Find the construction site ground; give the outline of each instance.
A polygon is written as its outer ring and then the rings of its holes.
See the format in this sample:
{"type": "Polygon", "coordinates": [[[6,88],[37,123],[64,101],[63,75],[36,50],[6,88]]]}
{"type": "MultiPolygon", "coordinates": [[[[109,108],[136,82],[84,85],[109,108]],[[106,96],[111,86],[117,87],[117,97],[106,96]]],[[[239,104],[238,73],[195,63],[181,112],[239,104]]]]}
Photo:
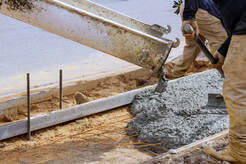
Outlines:
{"type": "MultiPolygon", "coordinates": [[[[159,154],[152,152],[146,148],[151,145],[134,140],[134,137],[129,137],[126,133],[126,128],[127,124],[132,118],[132,117],[128,110],[129,106],[125,106],[120,108],[76,120],[34,132],[32,132],[31,140],[27,141],[25,135],[5,140],[0,142],[0,163],[3,164],[21,163],[25,164],[34,163],[47,163],[51,164],[55,163],[59,164],[76,163],[136,163],[148,160],[159,154]]],[[[84,90],[80,90],[90,101],[101,98],[116,95],[120,93],[154,84],[159,80],[148,72],[144,76],[137,77],[122,75],[107,78],[103,80],[92,90],[88,91],[84,90]]],[[[51,99],[37,104],[32,104],[32,116],[53,111],[58,110],[59,100],[55,97],[51,99]]],[[[11,111],[1,118],[1,125],[8,124],[26,118],[25,107],[18,107],[13,114],[11,111]]],[[[75,105],[75,103],[73,95],[68,95],[64,97],[64,107],[67,108],[75,105]]],[[[206,62],[202,61],[205,66],[198,65],[193,67],[194,69],[190,72],[197,72],[208,69],[206,62]]],[[[167,67],[172,67],[171,62],[167,67]]],[[[158,147],[158,145],[152,145],[158,147]]]]}
{"type": "Polygon", "coordinates": [[[73,163],[136,163],[145,160],[150,159],[152,154],[144,152],[144,147],[139,152],[134,146],[140,147],[146,145],[139,143],[126,135],[126,126],[131,118],[126,106],[115,110],[91,116],[87,118],[81,119],[68,123],[35,132],[32,135],[31,141],[27,141],[25,136],[13,138],[5,141],[1,143],[1,148],[0,163],[6,164],[15,163],[58,163],[62,164],[73,163]]]}
{"type": "MultiPolygon", "coordinates": [[[[134,163],[151,158],[154,153],[150,152],[145,153],[144,143],[140,143],[131,138],[126,135],[126,129],[127,123],[132,119],[127,106],[121,108],[98,114],[60,125],[35,132],[32,133],[31,141],[27,141],[25,136],[18,137],[0,142],[1,151],[0,158],[0,163],[91,163],[120,163],[134,163]],[[140,147],[139,151],[136,147],[140,147]]],[[[111,96],[141,87],[154,84],[157,82],[157,78],[147,71],[144,77],[135,77],[135,78],[125,75],[121,75],[104,79],[91,91],[81,90],[82,93],[85,94],[90,101],[111,96]]],[[[32,116],[50,112],[58,109],[59,101],[57,97],[43,102],[32,105],[32,116]]],[[[2,117],[1,122],[2,125],[11,123],[26,118],[26,107],[24,106],[12,109],[2,117]]],[[[64,108],[67,108],[76,105],[72,94],[64,97],[64,108]]]]}

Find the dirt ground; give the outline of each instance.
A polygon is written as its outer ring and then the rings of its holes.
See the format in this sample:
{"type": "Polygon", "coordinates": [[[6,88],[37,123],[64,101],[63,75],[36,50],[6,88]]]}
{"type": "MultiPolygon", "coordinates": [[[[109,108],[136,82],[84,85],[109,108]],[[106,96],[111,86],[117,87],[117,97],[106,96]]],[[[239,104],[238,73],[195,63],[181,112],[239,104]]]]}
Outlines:
{"type": "Polygon", "coordinates": [[[123,107],[121,108],[91,116],[64,124],[38,131],[32,133],[31,141],[27,141],[24,136],[18,137],[0,142],[0,164],[16,164],[21,163],[25,164],[34,163],[57,163],[61,164],[74,163],[136,163],[149,159],[157,154],[150,152],[145,148],[147,144],[135,141],[134,139],[127,136],[125,131],[127,124],[132,117],[128,111],[128,107],[123,107]]]}
{"type": "MultiPolygon", "coordinates": [[[[0,164],[17,163],[69,163],[135,163],[152,158],[156,154],[145,149],[148,145],[134,140],[133,138],[128,137],[125,130],[128,122],[132,119],[131,115],[128,111],[128,106],[91,116],[81,119],[42,130],[32,133],[31,141],[27,141],[24,136],[12,138],[4,141],[0,141],[0,164]]],[[[149,73],[148,76],[142,77],[131,77],[123,75],[109,78],[102,81],[92,90],[88,91],[81,89],[80,92],[84,94],[90,101],[115,95],[124,92],[156,83],[158,79],[149,73]]],[[[59,98],[53,98],[51,100],[36,104],[32,104],[31,109],[32,116],[50,112],[58,109],[59,103],[59,98]]],[[[27,107],[20,107],[11,110],[15,112],[9,112],[1,121],[1,125],[27,118],[24,111],[25,111],[27,107]]],[[[65,97],[63,102],[64,108],[71,107],[75,105],[74,95],[70,95],[65,97]]]]}
{"type": "MultiPolygon", "coordinates": [[[[34,132],[32,132],[32,136],[30,141],[26,140],[25,136],[21,136],[2,141],[0,141],[0,164],[19,164],[40,163],[44,164],[93,163],[114,163],[129,164],[142,162],[152,158],[159,154],[157,154],[148,150],[148,146],[158,147],[158,145],[151,145],[137,141],[126,134],[126,128],[127,124],[132,118],[127,106],[121,108],[98,114],[59,125],[34,132]]],[[[97,87],[92,90],[87,91],[82,89],[78,90],[85,95],[90,101],[111,96],[134,89],[155,84],[158,79],[149,73],[149,76],[139,77],[131,77],[123,75],[108,78],[99,83],[97,87]]],[[[41,103],[31,104],[31,116],[35,116],[41,114],[50,112],[58,109],[59,105],[59,100],[57,97],[53,97],[52,99],[41,103]]],[[[26,118],[26,107],[12,108],[5,116],[0,118],[0,125],[6,124],[26,118]]],[[[64,97],[63,106],[66,108],[71,107],[75,105],[74,95],[69,95],[64,97]]],[[[195,72],[199,70],[204,70],[204,68],[199,66],[195,72]]]]}
{"type": "MultiPolygon", "coordinates": [[[[217,160],[205,154],[202,147],[186,154],[170,156],[164,160],[157,157],[160,154],[156,154],[148,150],[148,146],[158,147],[158,145],[152,145],[140,142],[128,136],[127,135],[125,130],[128,122],[133,118],[128,111],[128,107],[126,105],[125,107],[91,116],[81,119],[60,125],[42,130],[32,133],[31,141],[26,141],[25,136],[17,137],[0,142],[0,164],[27,164],[31,163],[50,164],[66,164],[70,163],[75,164],[112,164],[120,163],[123,164],[133,164],[137,163],[150,164],[200,164],[229,164],[226,162],[217,160]]],[[[220,150],[227,145],[227,138],[219,140],[214,144],[216,149],[220,150]]]]}
{"type": "MultiPolygon", "coordinates": [[[[107,78],[101,81],[96,87],[91,90],[80,89],[79,91],[85,95],[89,101],[112,96],[128,91],[150,85],[156,84],[158,80],[154,75],[148,72],[146,72],[146,76],[138,77],[134,77],[126,75],[121,75],[107,78]]],[[[39,103],[31,104],[31,117],[42,114],[48,113],[56,110],[60,110],[59,107],[59,98],[57,97],[53,97],[52,99],[39,103]]],[[[0,116],[0,125],[8,124],[8,123],[20,120],[26,119],[26,106],[21,106],[19,107],[12,108],[7,110],[9,111],[5,113],[5,115],[0,116]]],[[[74,99],[74,95],[68,95],[63,97],[63,108],[69,108],[76,105],[76,103],[74,99]]]]}

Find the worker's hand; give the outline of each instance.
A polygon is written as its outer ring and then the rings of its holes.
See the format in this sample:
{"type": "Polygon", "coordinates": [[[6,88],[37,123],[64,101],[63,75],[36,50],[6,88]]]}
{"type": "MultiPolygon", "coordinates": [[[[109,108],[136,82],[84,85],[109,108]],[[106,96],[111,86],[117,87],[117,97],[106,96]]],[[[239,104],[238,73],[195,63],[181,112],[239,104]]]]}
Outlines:
{"type": "Polygon", "coordinates": [[[183,21],[182,24],[181,30],[183,34],[184,37],[189,40],[194,40],[196,36],[199,36],[199,30],[197,22],[194,20],[186,20],[188,21],[183,21]],[[184,30],[184,26],[187,24],[190,24],[193,28],[195,31],[195,33],[191,34],[186,34],[184,30]]]}
{"type": "Polygon", "coordinates": [[[219,70],[220,68],[221,70],[224,63],[225,57],[222,55],[217,51],[216,51],[213,56],[215,57],[213,58],[218,58],[218,63],[213,65],[213,68],[215,68],[219,70]]]}

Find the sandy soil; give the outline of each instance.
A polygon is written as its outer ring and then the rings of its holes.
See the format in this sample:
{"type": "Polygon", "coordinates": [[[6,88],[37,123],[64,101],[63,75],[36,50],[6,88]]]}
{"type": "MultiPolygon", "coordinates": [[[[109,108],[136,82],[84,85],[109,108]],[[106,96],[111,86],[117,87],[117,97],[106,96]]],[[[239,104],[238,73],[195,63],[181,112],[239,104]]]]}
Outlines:
{"type": "MultiPolygon", "coordinates": [[[[0,142],[0,163],[34,163],[34,161],[37,163],[65,163],[69,162],[76,163],[109,163],[134,163],[149,159],[156,154],[145,149],[148,145],[144,143],[137,142],[132,138],[128,137],[125,130],[128,122],[132,119],[131,115],[128,111],[128,107],[124,107],[118,109],[102,113],[60,125],[35,132],[32,133],[31,141],[27,141],[24,136],[14,138],[0,142]]],[[[97,87],[90,91],[80,90],[89,100],[93,100],[115,95],[119,93],[154,84],[157,82],[157,78],[151,75],[143,77],[135,77],[135,78],[123,75],[108,78],[99,83],[97,87]]],[[[59,102],[57,97],[50,100],[36,104],[32,104],[32,116],[53,111],[54,110],[58,110],[59,102]]],[[[17,112],[10,113],[2,120],[2,124],[26,118],[25,113],[26,107],[17,108],[17,112]]],[[[74,95],[69,95],[64,98],[64,107],[66,108],[75,105],[74,95]]]]}
{"type": "MultiPolygon", "coordinates": [[[[60,164],[75,163],[124,163],[128,164],[142,162],[158,155],[148,150],[148,146],[157,147],[159,145],[151,145],[137,141],[126,134],[126,128],[127,124],[132,118],[127,106],[121,108],[98,114],[59,125],[41,130],[32,133],[31,141],[27,141],[24,136],[16,137],[8,140],[0,141],[0,164],[14,164],[21,163],[25,164],[34,163],[60,164]]],[[[87,96],[90,101],[101,98],[115,95],[124,92],[156,83],[158,79],[150,75],[143,77],[130,77],[123,75],[108,78],[98,84],[98,86],[92,90],[88,91],[81,89],[80,92],[87,96]]],[[[32,104],[32,116],[58,110],[59,103],[58,98],[55,97],[51,100],[36,104],[32,104]]],[[[2,118],[0,118],[0,125],[1,125],[26,118],[26,107],[19,107],[12,110],[2,118]]],[[[64,109],[75,105],[74,95],[65,96],[63,101],[64,109]]]]}
{"type": "Polygon", "coordinates": [[[67,163],[135,163],[149,159],[155,154],[145,149],[147,144],[138,142],[127,136],[125,131],[127,124],[131,119],[131,115],[128,111],[128,107],[124,107],[115,110],[102,113],[68,123],[49,128],[35,132],[32,135],[31,141],[26,141],[25,136],[18,137],[0,142],[0,164],[17,163],[60,163],[58,164],[67,163]]]}
{"type": "MultiPolygon", "coordinates": [[[[155,76],[148,72],[145,76],[138,77],[134,77],[126,75],[121,75],[107,78],[100,82],[96,87],[91,90],[80,89],[79,91],[85,95],[88,99],[90,101],[98,99],[116,95],[120,93],[128,91],[157,83],[158,79],[155,76]]],[[[53,97],[53,98],[47,101],[45,101],[41,103],[31,104],[31,116],[34,116],[42,114],[51,112],[57,110],[59,110],[59,98],[57,97],[53,97]]],[[[8,108],[8,112],[4,115],[0,117],[0,125],[20,120],[26,119],[26,106],[19,106],[21,107],[17,107],[9,109],[8,108]]],[[[74,99],[74,95],[72,94],[73,95],[64,96],[63,101],[63,108],[69,108],[75,105],[76,105],[76,103],[74,99]]]]}

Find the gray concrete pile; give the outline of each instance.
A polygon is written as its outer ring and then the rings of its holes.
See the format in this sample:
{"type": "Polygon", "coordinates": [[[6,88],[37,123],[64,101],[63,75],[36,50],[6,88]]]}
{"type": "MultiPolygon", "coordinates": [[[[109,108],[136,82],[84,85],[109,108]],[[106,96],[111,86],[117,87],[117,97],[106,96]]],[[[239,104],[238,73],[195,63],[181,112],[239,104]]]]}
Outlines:
{"type": "Polygon", "coordinates": [[[206,106],[208,99],[208,93],[221,93],[223,80],[217,72],[216,70],[212,70],[170,81],[169,82],[165,92],[161,93],[157,93],[152,90],[148,90],[136,96],[136,97],[131,106],[131,112],[134,116],[133,120],[128,125],[128,134],[131,135],[137,136],[137,139],[147,143],[161,143],[161,146],[170,149],[174,149],[191,143],[195,141],[216,133],[228,128],[228,118],[226,108],[213,108],[206,106]]]}

